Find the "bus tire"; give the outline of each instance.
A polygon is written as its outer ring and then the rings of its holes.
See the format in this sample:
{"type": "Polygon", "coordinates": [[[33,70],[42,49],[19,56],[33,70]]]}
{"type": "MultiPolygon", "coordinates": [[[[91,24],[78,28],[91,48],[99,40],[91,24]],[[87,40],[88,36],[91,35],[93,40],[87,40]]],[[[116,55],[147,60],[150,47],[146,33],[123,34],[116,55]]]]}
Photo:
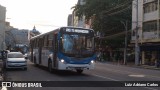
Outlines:
{"type": "Polygon", "coordinates": [[[53,71],[52,66],[52,62],[49,61],[48,64],[48,70],[51,74],[53,71]]]}
{"type": "Polygon", "coordinates": [[[81,74],[83,71],[84,70],[78,69],[76,70],[78,74],[81,74]]]}

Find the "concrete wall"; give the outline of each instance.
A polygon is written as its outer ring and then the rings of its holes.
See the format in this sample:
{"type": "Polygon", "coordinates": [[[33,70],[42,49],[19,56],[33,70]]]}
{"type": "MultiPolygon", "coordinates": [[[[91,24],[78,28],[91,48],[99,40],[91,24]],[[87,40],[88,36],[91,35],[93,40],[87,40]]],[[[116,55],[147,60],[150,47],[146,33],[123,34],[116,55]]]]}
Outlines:
{"type": "Polygon", "coordinates": [[[5,24],[6,12],[6,8],[0,5],[0,50],[5,49],[5,38],[4,40],[5,36],[5,24]]]}

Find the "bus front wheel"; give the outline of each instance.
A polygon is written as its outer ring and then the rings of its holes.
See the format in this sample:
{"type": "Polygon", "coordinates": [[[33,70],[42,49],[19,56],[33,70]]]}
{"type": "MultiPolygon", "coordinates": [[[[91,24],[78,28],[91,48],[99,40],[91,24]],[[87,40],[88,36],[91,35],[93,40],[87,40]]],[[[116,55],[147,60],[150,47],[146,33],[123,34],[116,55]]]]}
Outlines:
{"type": "Polygon", "coordinates": [[[78,69],[76,70],[78,74],[81,74],[83,71],[84,70],[78,69]]]}

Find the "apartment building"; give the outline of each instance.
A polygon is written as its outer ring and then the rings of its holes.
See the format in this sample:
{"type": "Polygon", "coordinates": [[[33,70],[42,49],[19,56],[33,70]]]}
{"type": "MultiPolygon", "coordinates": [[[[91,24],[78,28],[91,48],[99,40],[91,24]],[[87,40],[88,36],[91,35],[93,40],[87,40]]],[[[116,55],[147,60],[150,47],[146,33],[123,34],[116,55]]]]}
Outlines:
{"type": "Polygon", "coordinates": [[[5,25],[6,11],[6,7],[4,7],[0,5],[0,50],[6,49],[5,48],[5,25]]]}
{"type": "MultiPolygon", "coordinates": [[[[72,14],[72,19],[73,21],[72,22],[73,26],[77,27],[81,27],[85,28],[86,27],[85,24],[85,16],[84,16],[80,19],[79,17],[78,19],[78,15],[77,17],[75,11],[73,11],[72,14]]],[[[77,4],[80,5],[84,5],[85,4],[85,0],[78,0],[77,4]]]]}
{"type": "Polygon", "coordinates": [[[132,7],[132,34],[131,38],[132,38],[131,42],[134,43],[135,41],[135,33],[137,29],[138,31],[138,42],[140,49],[140,63],[143,64],[156,65],[157,61],[160,61],[160,0],[133,0],[132,7]],[[137,12],[138,10],[138,14],[137,12]],[[138,18],[138,22],[137,20],[138,18]]]}
{"type": "Polygon", "coordinates": [[[67,26],[73,26],[72,21],[73,21],[72,18],[72,14],[70,14],[69,13],[68,18],[67,26]]]}

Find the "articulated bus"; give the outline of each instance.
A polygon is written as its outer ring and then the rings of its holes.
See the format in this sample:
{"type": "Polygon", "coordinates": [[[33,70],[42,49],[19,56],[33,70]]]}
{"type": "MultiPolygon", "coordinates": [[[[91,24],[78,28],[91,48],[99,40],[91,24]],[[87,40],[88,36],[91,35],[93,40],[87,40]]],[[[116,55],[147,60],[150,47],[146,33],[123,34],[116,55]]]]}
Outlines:
{"type": "Polygon", "coordinates": [[[61,27],[57,29],[31,38],[30,44],[31,50],[31,60],[34,64],[47,67],[50,72],[55,69],[56,70],[74,70],[78,72],[78,73],[82,73],[84,71],[82,70],[87,70],[94,69],[95,62],[96,58],[94,40],[94,32],[92,29],[88,29],[71,27],[61,27]]]}

